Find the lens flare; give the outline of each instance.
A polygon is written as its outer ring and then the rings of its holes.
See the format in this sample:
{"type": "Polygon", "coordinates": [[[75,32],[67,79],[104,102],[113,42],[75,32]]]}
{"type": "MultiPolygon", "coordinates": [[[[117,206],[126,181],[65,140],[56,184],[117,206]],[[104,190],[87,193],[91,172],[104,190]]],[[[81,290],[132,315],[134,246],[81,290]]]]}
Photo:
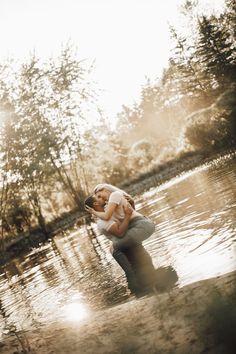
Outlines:
{"type": "Polygon", "coordinates": [[[86,305],[82,303],[71,303],[69,304],[64,306],[64,311],[67,319],[71,321],[74,321],[79,322],[83,320],[89,316],[90,312],[90,311],[86,305]]]}

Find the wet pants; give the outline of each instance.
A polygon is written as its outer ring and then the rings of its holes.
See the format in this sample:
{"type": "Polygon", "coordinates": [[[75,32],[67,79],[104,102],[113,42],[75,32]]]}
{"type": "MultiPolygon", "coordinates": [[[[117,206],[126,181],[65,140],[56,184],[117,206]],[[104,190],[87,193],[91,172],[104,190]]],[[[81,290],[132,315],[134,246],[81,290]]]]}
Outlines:
{"type": "Polygon", "coordinates": [[[152,235],[155,229],[155,225],[153,224],[151,220],[143,216],[138,216],[131,220],[128,229],[123,237],[121,238],[113,236],[112,238],[113,246],[113,256],[115,259],[125,272],[129,288],[131,292],[137,295],[146,287],[153,283],[154,279],[154,269],[151,258],[147,251],[146,251],[142,245],[142,242],[152,235]]]}

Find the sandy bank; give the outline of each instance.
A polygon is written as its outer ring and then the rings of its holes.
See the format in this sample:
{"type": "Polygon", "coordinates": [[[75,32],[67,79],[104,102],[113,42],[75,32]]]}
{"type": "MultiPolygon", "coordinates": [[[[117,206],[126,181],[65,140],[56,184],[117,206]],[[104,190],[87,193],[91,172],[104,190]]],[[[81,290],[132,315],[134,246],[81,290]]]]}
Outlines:
{"type": "Polygon", "coordinates": [[[230,332],[235,330],[236,320],[235,302],[236,304],[236,271],[223,276],[202,281],[180,288],[173,289],[168,293],[158,294],[137,300],[133,299],[125,303],[105,310],[94,313],[82,323],[66,322],[56,324],[20,335],[18,340],[14,336],[7,338],[0,345],[0,353],[9,354],[17,353],[58,354],[101,354],[110,353],[165,354],[198,354],[202,353],[217,354],[235,353],[230,349],[236,345],[234,335],[230,332]],[[27,352],[27,340],[30,348],[27,352]],[[25,346],[25,352],[22,351],[22,345],[25,346]],[[23,341],[21,345],[19,339],[23,341]]]}

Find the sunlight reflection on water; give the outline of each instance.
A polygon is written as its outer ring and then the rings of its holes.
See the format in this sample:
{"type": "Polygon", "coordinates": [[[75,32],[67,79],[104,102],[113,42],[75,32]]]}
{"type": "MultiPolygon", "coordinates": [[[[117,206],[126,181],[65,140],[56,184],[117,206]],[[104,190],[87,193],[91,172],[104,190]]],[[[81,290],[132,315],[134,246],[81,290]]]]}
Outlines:
{"type": "Polygon", "coordinates": [[[90,312],[88,308],[85,304],[77,302],[73,302],[63,307],[63,310],[65,314],[65,318],[71,321],[79,322],[83,320],[89,316],[90,312]]]}

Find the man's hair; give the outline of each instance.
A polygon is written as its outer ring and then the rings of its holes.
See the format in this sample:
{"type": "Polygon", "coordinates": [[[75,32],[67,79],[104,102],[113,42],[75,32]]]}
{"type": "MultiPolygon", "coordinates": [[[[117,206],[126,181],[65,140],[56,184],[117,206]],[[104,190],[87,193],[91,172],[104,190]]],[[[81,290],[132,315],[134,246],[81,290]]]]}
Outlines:
{"type": "Polygon", "coordinates": [[[84,202],[84,206],[87,206],[93,208],[93,207],[95,200],[94,196],[92,195],[88,197],[87,197],[84,202]]]}

